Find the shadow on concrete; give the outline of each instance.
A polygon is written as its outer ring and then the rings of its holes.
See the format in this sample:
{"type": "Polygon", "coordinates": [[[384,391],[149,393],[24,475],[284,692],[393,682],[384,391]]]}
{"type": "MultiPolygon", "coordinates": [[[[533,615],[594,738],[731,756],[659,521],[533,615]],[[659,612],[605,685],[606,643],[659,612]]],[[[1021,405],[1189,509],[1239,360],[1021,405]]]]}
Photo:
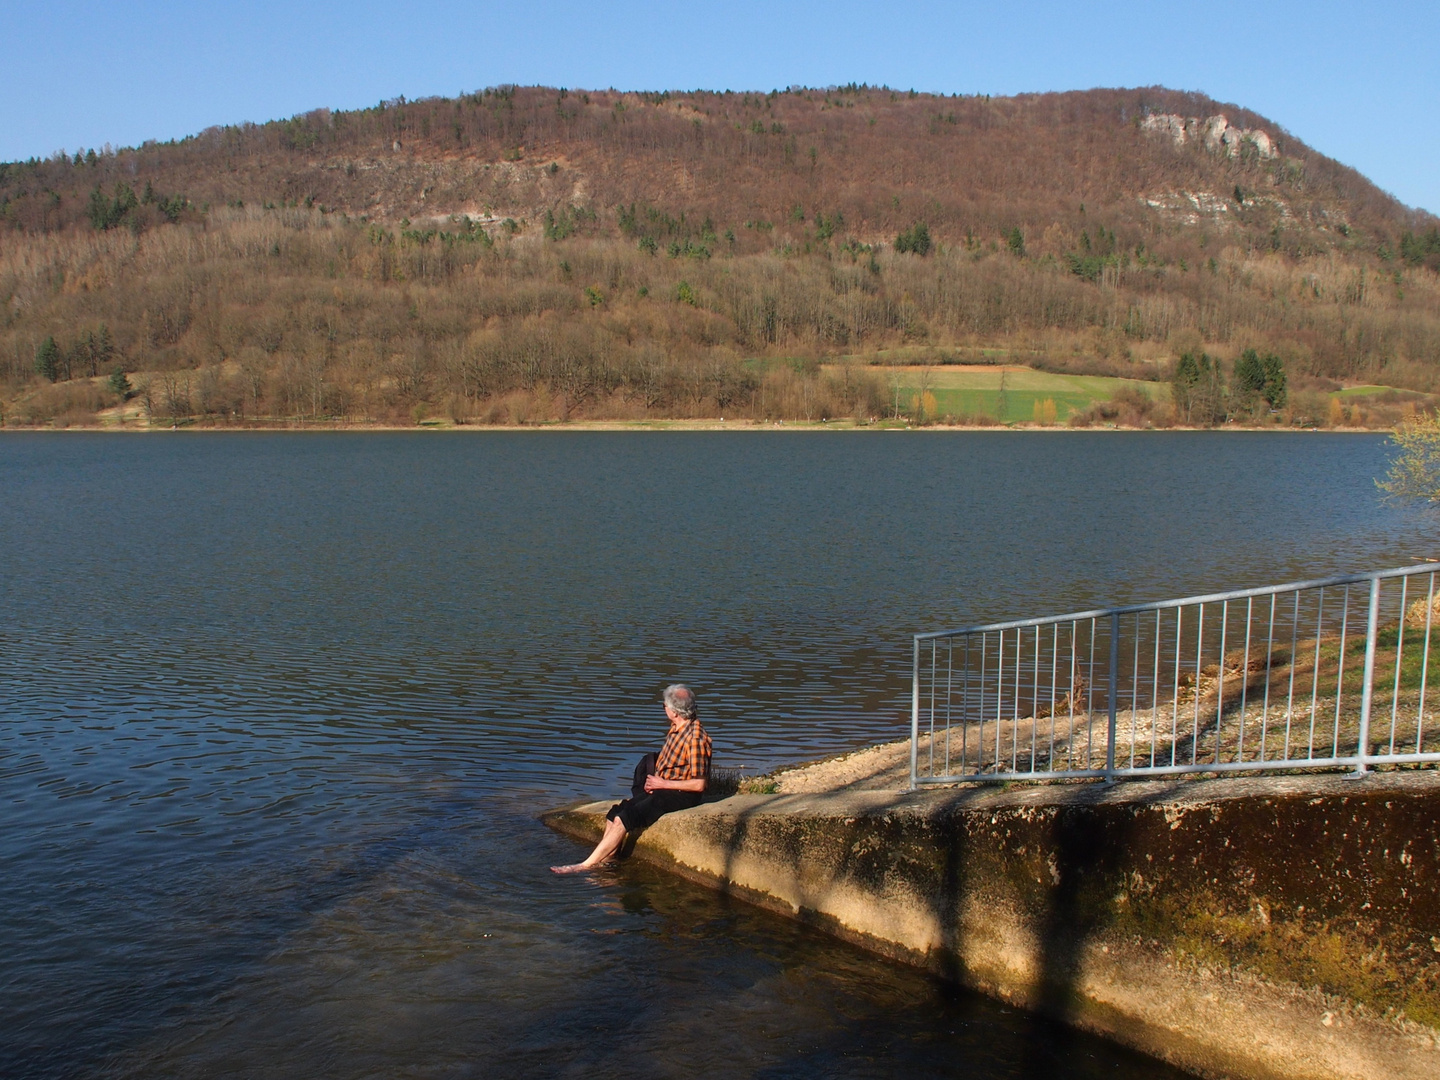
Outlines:
{"type": "MultiPolygon", "coordinates": [[[[1119,799],[1116,788],[1093,783],[1065,790],[1050,814],[1028,820],[1027,828],[1039,830],[1019,847],[1037,843],[1047,854],[1049,879],[1035,882],[1026,922],[1039,928],[1038,970],[1027,1008],[1068,1024],[1080,1015],[1083,961],[1094,940],[1114,921],[1113,900],[1137,826],[1147,806],[1173,796],[1175,784],[1156,785],[1143,793],[1127,788],[1119,799]]],[[[1004,836],[1008,818],[979,813],[995,789],[967,789],[933,793],[926,801],[924,838],[934,851],[934,862],[922,877],[931,892],[926,901],[939,929],[940,946],[925,958],[928,967],[949,983],[972,987],[981,984],[966,967],[965,912],[972,891],[995,879],[1010,880],[1031,872],[1029,867],[1014,864],[1016,849],[1004,836]]],[[[833,920],[821,914],[832,891],[850,881],[872,888],[879,885],[902,837],[890,813],[898,804],[892,802],[886,810],[827,819],[824,837],[808,836],[804,844],[824,843],[823,864],[831,871],[824,882],[808,881],[799,920],[834,932],[833,920]]],[[[733,882],[736,861],[750,842],[764,845],[771,856],[798,861],[803,855],[796,829],[765,829],[764,817],[774,804],[768,799],[739,808],[725,820],[723,878],[733,882]],[[776,852],[776,840],[788,837],[797,849],[776,852]]],[[[1041,1077],[1054,1067],[1054,1045],[1028,1045],[1017,1075],[1041,1077]]],[[[1087,1038],[1069,1028],[1058,1028],[1056,1037],[1087,1038]]],[[[903,842],[915,846],[914,824],[903,842]]],[[[779,796],[789,802],[805,796],[779,796]]]]}
{"type": "MultiPolygon", "coordinates": [[[[948,984],[985,989],[984,979],[966,968],[965,912],[976,890],[1018,881],[1026,925],[1039,928],[1035,980],[1024,1004],[1030,1011],[1070,1024],[1081,1014],[1081,976],[1087,949],[1114,921],[1113,898],[1145,807],[1173,796],[1176,784],[1147,785],[1145,792],[1095,783],[1049,788],[1046,801],[1024,808],[1043,812],[1018,814],[1015,802],[993,805],[1004,793],[993,787],[959,788],[890,797],[842,814],[823,806],[837,794],[751,797],[700,825],[722,852],[719,889],[740,899],[759,899],[735,883],[738,863],[749,847],[783,864],[824,868],[823,876],[805,875],[795,919],[850,940],[857,939],[825,912],[834,893],[852,883],[870,890],[880,889],[898,872],[923,891],[923,900],[938,929],[938,946],[922,960],[948,984]],[[1026,851],[1045,853],[1040,880],[1026,851]],[[818,803],[812,816],[800,808],[812,798],[818,803]],[[1016,828],[1027,831],[1023,840],[1006,835],[1016,828]],[[896,859],[907,860],[903,871],[897,871],[896,859]]],[[[1017,1076],[1044,1077],[1055,1063],[1054,1041],[1022,1047],[1017,1076]]],[[[621,855],[630,856],[636,837],[631,837],[621,855]]],[[[1057,1028],[1054,1038],[1065,1038],[1068,1028],[1057,1028]]]]}

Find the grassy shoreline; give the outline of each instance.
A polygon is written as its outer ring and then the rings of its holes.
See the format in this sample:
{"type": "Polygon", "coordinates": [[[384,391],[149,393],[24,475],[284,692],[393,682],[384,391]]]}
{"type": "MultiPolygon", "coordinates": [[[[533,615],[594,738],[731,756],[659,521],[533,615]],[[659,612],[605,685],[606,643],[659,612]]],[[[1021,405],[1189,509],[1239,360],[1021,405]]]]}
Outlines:
{"type": "MultiPolygon", "coordinates": [[[[28,396],[0,401],[0,429],[204,430],[375,430],[450,429],[539,430],[780,430],[922,429],[926,430],[1211,429],[1177,422],[1169,384],[1115,376],[1046,372],[1023,367],[977,365],[854,367],[821,364],[815,369],[811,395],[801,394],[778,411],[743,402],[648,410],[616,399],[570,404],[542,388],[519,404],[450,401],[445,408],[371,409],[356,401],[351,408],[273,412],[245,408],[242,401],[220,401],[203,371],[195,385],[162,372],[136,372],[128,394],[121,400],[108,377],[98,376],[54,384],[32,383],[28,396]],[[832,397],[852,398],[863,383],[868,400],[863,408],[838,409],[832,397]],[[205,408],[193,409],[192,388],[205,408]]],[[[1440,406],[1440,399],[1366,383],[1327,392],[1296,391],[1305,406],[1266,414],[1240,412],[1219,430],[1389,430],[1406,416],[1440,406]]],[[[791,377],[787,370],[765,376],[770,390],[791,377]]],[[[238,373],[220,365],[227,378],[238,373]]]]}
{"type": "Polygon", "coordinates": [[[1156,434],[1187,432],[1354,434],[1385,435],[1388,430],[1362,427],[1299,427],[1287,425],[1246,425],[1142,427],[1117,424],[1082,427],[1018,423],[1005,425],[913,424],[884,421],[871,424],[856,424],[852,421],[788,421],[780,423],[758,421],[680,420],[542,422],[530,424],[475,424],[429,423],[402,425],[356,421],[299,421],[278,419],[273,421],[226,423],[103,423],[96,425],[8,425],[0,428],[0,435],[16,433],[106,433],[149,434],[187,432],[273,433],[278,432],[469,432],[680,431],[821,432],[828,431],[945,433],[1010,432],[1066,434],[1120,432],[1146,432],[1156,434]]]}

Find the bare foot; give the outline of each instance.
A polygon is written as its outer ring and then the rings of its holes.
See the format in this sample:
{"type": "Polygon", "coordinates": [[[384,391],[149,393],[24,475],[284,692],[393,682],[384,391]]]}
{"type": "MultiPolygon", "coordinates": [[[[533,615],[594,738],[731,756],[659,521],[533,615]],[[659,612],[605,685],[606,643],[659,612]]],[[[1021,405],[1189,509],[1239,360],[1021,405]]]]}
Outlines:
{"type": "Polygon", "coordinates": [[[567,865],[550,867],[552,872],[558,874],[571,874],[585,872],[592,868],[582,863],[567,865]]]}

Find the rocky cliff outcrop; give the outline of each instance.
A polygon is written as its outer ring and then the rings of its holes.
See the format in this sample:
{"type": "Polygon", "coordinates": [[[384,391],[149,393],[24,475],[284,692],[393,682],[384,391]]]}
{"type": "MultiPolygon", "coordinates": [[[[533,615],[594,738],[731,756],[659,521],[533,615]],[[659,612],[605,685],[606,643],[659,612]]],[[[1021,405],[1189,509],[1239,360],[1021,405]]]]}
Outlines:
{"type": "Polygon", "coordinates": [[[1183,117],[1177,114],[1161,113],[1148,115],[1141,122],[1141,129],[1149,134],[1170,137],[1178,147],[1191,142],[1200,142],[1206,150],[1233,158],[1240,155],[1245,145],[1249,144],[1260,159],[1272,159],[1279,156],[1279,149],[1268,133],[1260,129],[1241,128],[1230,125],[1226,116],[1217,114],[1207,118],[1183,117]]]}

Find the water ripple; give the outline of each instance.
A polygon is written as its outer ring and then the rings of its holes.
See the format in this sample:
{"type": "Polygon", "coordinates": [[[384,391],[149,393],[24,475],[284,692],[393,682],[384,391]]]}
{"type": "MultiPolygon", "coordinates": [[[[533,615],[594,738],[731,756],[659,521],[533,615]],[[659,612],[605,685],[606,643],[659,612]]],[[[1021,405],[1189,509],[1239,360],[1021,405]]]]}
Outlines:
{"type": "Polygon", "coordinates": [[[1156,1075],[1160,1067],[1052,1029],[635,866],[593,882],[556,882],[543,867],[575,849],[534,822],[540,808],[618,791],[635,756],[660,738],[659,689],[677,678],[697,685],[720,764],[760,769],[901,735],[907,720],[909,636],[914,630],[1410,561],[1429,536],[1420,520],[1377,504],[1371,479],[1384,469],[1382,441],[1372,437],[968,434],[945,437],[629,436],[578,434],[548,436],[218,435],[193,438],[0,438],[0,601],[7,615],[0,642],[0,1010],[0,1075],[135,1075],[672,1075],[701,1034],[721,1057],[713,1076],[950,1074],[959,1060],[980,1077],[1012,1076],[1018,1061],[1055,1076],[1156,1075]],[[597,1037],[597,1006],[625,1000],[634,1016],[597,1037]]]}

